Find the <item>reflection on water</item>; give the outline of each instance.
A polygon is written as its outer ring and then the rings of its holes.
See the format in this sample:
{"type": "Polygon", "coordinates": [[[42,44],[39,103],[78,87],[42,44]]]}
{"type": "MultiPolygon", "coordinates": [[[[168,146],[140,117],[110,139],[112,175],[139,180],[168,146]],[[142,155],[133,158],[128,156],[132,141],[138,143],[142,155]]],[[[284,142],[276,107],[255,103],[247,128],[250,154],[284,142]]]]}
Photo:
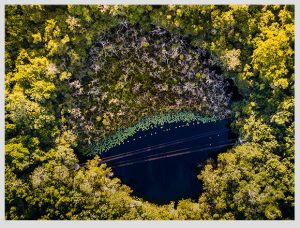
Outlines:
{"type": "Polygon", "coordinates": [[[228,120],[217,121],[204,124],[195,122],[187,124],[181,123],[169,124],[146,131],[140,132],[127,139],[125,143],[108,151],[101,156],[106,163],[112,168],[115,176],[120,178],[124,184],[130,186],[133,190],[135,195],[151,202],[161,204],[186,198],[191,198],[196,199],[201,191],[201,183],[197,178],[200,168],[207,159],[214,156],[218,153],[233,145],[235,141],[228,128],[228,120]]]}

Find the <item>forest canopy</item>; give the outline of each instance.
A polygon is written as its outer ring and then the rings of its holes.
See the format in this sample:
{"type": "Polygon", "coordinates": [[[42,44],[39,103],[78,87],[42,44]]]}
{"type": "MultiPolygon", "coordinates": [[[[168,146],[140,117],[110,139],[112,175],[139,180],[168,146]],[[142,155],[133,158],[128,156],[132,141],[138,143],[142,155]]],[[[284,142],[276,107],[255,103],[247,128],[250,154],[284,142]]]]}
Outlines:
{"type": "Polygon", "coordinates": [[[294,6],[289,5],[84,5],[5,5],[5,215],[8,220],[31,219],[257,219],[294,219],[294,27],[294,6]],[[197,200],[186,199],[159,206],[132,195],[132,189],[111,175],[112,169],[104,163],[100,164],[101,157],[97,155],[88,158],[85,166],[80,166],[79,162],[91,142],[100,140],[124,126],[128,127],[140,120],[144,116],[172,111],[186,111],[186,109],[221,118],[232,117],[231,129],[239,136],[241,142],[231,149],[219,154],[217,160],[209,160],[198,176],[204,187],[197,200]],[[231,80],[242,98],[235,100],[225,93],[226,84],[223,79],[231,80]],[[212,71],[211,66],[216,66],[219,71],[212,71]],[[196,60],[200,56],[203,62],[196,60]]]}

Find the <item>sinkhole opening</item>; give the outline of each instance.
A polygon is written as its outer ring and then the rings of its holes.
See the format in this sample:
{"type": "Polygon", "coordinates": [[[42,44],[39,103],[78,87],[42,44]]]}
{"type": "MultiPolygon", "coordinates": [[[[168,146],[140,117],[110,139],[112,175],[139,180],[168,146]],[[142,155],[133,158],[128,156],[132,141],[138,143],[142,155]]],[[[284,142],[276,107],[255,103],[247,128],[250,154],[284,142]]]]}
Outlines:
{"type": "Polygon", "coordinates": [[[138,25],[131,25],[127,22],[123,22],[102,34],[93,42],[86,62],[78,73],[69,83],[74,101],[69,114],[76,127],[72,130],[76,133],[79,142],[77,148],[79,160],[83,162],[96,155],[100,155],[101,159],[111,167],[115,176],[121,179],[123,183],[131,187],[135,195],[149,201],[161,204],[186,198],[196,199],[202,190],[202,186],[196,175],[211,158],[215,160],[217,154],[233,146],[236,142],[237,136],[230,132],[231,104],[242,99],[232,80],[224,77],[219,63],[219,59],[208,51],[192,46],[192,41],[189,37],[171,33],[166,28],[154,25],[146,31],[138,25]]]}

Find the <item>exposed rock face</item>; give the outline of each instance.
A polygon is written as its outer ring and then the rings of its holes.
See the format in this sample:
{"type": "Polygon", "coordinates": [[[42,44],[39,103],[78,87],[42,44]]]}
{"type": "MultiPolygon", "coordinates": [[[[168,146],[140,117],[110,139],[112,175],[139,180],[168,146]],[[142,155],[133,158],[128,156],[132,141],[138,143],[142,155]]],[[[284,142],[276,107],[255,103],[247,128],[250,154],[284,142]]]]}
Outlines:
{"type": "Polygon", "coordinates": [[[77,131],[89,142],[97,140],[107,133],[115,130],[121,126],[128,126],[143,116],[163,111],[189,109],[207,115],[215,116],[221,119],[228,117],[230,113],[229,105],[230,101],[230,95],[226,93],[226,83],[222,75],[216,72],[217,68],[215,58],[203,50],[193,48],[186,40],[179,36],[170,33],[162,27],[153,26],[149,31],[144,31],[137,26],[133,27],[127,23],[123,23],[100,36],[94,44],[90,51],[89,60],[78,75],[78,79],[70,82],[75,100],[74,107],[70,112],[72,119],[76,121],[78,127],[77,131]]]}

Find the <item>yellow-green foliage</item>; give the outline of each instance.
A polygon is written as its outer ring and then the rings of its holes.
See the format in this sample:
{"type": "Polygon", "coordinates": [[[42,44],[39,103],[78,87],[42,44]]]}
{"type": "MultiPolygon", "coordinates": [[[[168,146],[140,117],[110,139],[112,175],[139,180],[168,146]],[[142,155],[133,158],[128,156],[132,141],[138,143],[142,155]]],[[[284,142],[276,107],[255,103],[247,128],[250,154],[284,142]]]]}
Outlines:
{"type": "MultiPolygon", "coordinates": [[[[158,6],[136,5],[71,5],[67,6],[17,5],[5,5],[5,12],[5,156],[5,215],[7,219],[211,219],[294,219],[294,213],[294,16],[294,5],[166,5],[158,6]],[[98,156],[88,161],[86,167],[79,167],[77,153],[85,148],[78,126],[82,122],[86,130],[92,129],[89,121],[100,126],[103,134],[114,131],[127,123],[131,124],[150,112],[147,108],[151,104],[152,109],[160,107],[159,111],[175,110],[168,102],[158,106],[151,93],[145,91],[154,86],[148,81],[147,74],[139,74],[137,78],[144,83],[144,94],[132,93],[135,82],[124,74],[118,74],[118,67],[111,67],[109,75],[116,75],[99,82],[105,89],[93,98],[106,100],[100,102],[102,113],[91,110],[89,101],[83,100],[80,110],[74,91],[79,96],[85,92],[82,88],[95,72],[87,71],[91,48],[105,33],[125,22],[151,32],[152,24],[163,27],[172,34],[189,37],[192,46],[210,53],[214,57],[214,63],[222,67],[223,75],[233,80],[243,98],[232,104],[233,122],[231,126],[242,140],[249,141],[220,155],[217,161],[210,161],[198,176],[205,186],[197,201],[188,199],[160,206],[135,198],[129,188],[110,175],[111,170],[104,164],[100,165],[98,156]],[[143,99],[136,100],[137,94],[143,99]],[[110,96],[117,93],[119,97],[110,96]],[[86,114],[92,112],[92,117],[86,114]]],[[[179,84],[181,79],[165,75],[160,83],[161,97],[173,99],[171,87],[179,84]]],[[[139,47],[144,51],[150,49],[153,42],[145,41],[139,47]]],[[[188,55],[178,54],[179,61],[187,61],[188,55]]],[[[195,78],[203,81],[205,76],[201,71],[195,78]]],[[[85,142],[93,141],[93,136],[85,135],[85,142]]],[[[114,52],[114,46],[107,46],[106,52],[114,52]]],[[[193,84],[187,84],[187,88],[194,88],[193,84]]],[[[192,93],[186,98],[196,98],[192,93]]]]}

